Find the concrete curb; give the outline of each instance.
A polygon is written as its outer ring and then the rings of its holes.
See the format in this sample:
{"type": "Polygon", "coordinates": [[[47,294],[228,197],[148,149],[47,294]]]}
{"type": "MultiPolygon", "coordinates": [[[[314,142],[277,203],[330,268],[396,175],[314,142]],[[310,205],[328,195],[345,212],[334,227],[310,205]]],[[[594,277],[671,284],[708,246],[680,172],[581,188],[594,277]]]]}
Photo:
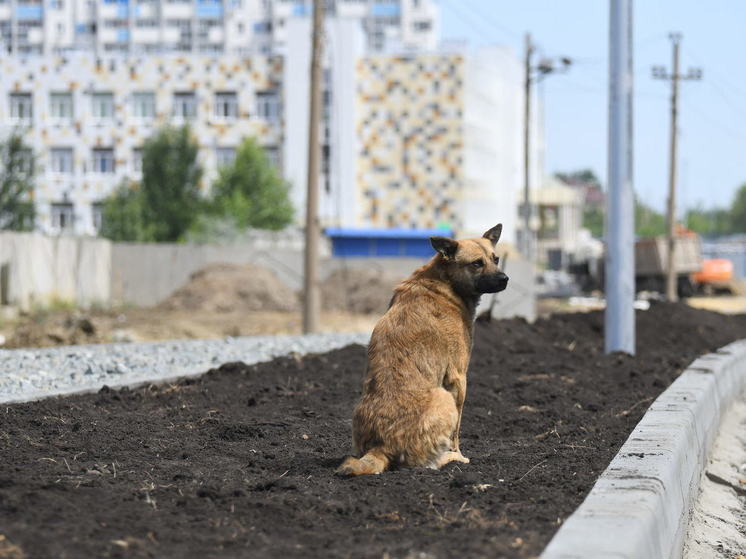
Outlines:
{"type": "Polygon", "coordinates": [[[746,388],[746,340],[741,340],[697,359],[655,400],[578,509],[568,518],[541,555],[541,559],[600,558],[660,559],[681,557],[690,508],[695,498],[712,442],[717,433],[721,418],[735,398],[746,388]]]}

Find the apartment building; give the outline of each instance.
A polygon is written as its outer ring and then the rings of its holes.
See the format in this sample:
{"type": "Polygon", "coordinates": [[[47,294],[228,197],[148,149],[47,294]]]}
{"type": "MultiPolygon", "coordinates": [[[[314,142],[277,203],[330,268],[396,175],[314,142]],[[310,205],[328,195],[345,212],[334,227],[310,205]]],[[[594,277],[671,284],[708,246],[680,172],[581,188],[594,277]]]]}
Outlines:
{"type": "Polygon", "coordinates": [[[14,128],[25,130],[26,140],[33,149],[40,167],[34,199],[37,207],[37,224],[40,230],[53,234],[64,233],[95,234],[101,225],[100,204],[124,179],[137,180],[141,175],[142,147],[147,138],[165,124],[189,124],[200,146],[199,159],[206,171],[201,187],[206,189],[220,166],[231,161],[240,142],[247,137],[255,137],[276,165],[280,167],[283,140],[281,79],[283,68],[282,58],[261,56],[254,57],[190,55],[164,55],[135,58],[112,57],[99,59],[91,55],[78,54],[65,57],[5,57],[0,62],[0,134],[4,135],[14,128]]]}
{"type": "MultiPolygon", "coordinates": [[[[480,234],[499,221],[504,223],[503,239],[516,242],[519,199],[522,191],[523,74],[520,61],[509,48],[493,47],[474,50],[456,47],[428,52],[370,53],[365,49],[366,37],[346,19],[327,22],[326,35],[328,44],[345,46],[327,51],[324,97],[328,104],[322,135],[322,158],[320,216],[325,227],[428,228],[447,226],[461,235],[480,234]]],[[[287,47],[293,54],[284,64],[285,144],[283,168],[290,183],[301,187],[290,190],[296,207],[301,214],[305,206],[305,180],[307,169],[308,84],[302,70],[308,67],[310,26],[306,20],[292,20],[287,47]]],[[[543,148],[539,109],[532,124],[535,132],[532,148],[534,187],[538,187],[543,148]]]]}
{"type": "MultiPolygon", "coordinates": [[[[310,17],[313,0],[0,0],[0,49],[9,54],[50,54],[73,50],[84,50],[100,56],[113,53],[146,54],[173,52],[200,54],[273,54],[284,51],[287,40],[287,23],[290,18],[310,17]]],[[[434,49],[438,35],[438,7],[434,0],[325,0],[328,16],[355,19],[362,26],[367,38],[367,48],[377,52],[389,49],[434,49]]]]}

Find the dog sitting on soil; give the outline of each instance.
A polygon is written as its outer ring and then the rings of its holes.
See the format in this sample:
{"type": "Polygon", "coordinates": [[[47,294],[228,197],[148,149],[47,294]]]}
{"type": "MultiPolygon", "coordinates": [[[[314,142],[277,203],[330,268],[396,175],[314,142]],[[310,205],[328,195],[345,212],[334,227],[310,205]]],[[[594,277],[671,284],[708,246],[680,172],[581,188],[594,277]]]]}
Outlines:
{"type": "Polygon", "coordinates": [[[368,365],[361,398],[353,413],[353,444],[360,458],[348,457],[336,471],[342,475],[379,474],[392,465],[438,468],[452,461],[468,463],[469,459],[462,455],[459,444],[459,434],[467,383],[466,376],[472,348],[475,313],[481,294],[499,292],[507,287],[508,277],[500,271],[494,249],[502,230],[501,223],[477,238],[458,241],[443,237],[430,237],[436,256],[396,287],[388,310],[374,328],[368,350],[368,365]]]}

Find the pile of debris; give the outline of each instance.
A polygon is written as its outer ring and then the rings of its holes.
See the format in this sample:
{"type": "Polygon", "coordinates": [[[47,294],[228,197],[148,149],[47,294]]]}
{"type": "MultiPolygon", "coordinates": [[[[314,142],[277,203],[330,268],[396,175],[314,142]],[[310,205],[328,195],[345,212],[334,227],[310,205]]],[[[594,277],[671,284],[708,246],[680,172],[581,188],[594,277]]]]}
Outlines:
{"type": "Polygon", "coordinates": [[[274,272],[262,266],[220,263],[209,265],[192,274],[188,282],[159,304],[160,309],[174,311],[179,310],[217,312],[244,311],[295,311],[299,309],[299,298],[295,292],[280,281],[274,272]]]}
{"type": "Polygon", "coordinates": [[[387,310],[393,294],[394,287],[405,278],[382,269],[366,268],[342,268],[333,272],[323,281],[321,289],[322,304],[325,310],[336,311],[343,311],[364,314],[382,314],[387,310]]]}

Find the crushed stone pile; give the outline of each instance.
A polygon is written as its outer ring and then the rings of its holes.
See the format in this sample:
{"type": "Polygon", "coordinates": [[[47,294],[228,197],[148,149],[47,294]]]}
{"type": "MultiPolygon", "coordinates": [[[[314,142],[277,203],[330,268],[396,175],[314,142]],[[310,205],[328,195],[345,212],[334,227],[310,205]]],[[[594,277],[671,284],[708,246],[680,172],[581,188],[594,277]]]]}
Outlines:
{"type": "Polygon", "coordinates": [[[250,311],[294,311],[299,309],[299,298],[295,292],[280,281],[273,271],[261,266],[248,264],[242,265],[220,263],[209,265],[192,274],[188,282],[159,304],[159,308],[166,310],[179,310],[225,312],[241,310],[250,311]]]}

